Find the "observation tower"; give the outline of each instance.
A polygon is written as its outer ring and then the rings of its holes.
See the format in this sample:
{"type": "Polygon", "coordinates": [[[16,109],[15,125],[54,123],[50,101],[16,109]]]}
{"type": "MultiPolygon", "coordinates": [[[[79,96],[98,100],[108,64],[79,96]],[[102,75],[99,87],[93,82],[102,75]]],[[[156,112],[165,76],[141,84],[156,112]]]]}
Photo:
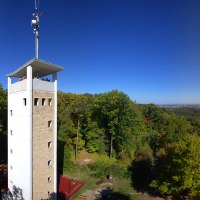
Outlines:
{"type": "Polygon", "coordinates": [[[35,57],[18,68],[13,72],[8,74],[8,155],[8,187],[11,192],[14,186],[20,189],[20,192],[25,200],[34,200],[47,199],[49,194],[52,193],[57,192],[57,73],[63,70],[63,68],[57,65],[45,61],[38,58],[39,23],[39,1],[35,2],[35,7],[34,20],[32,20],[32,26],[34,27],[35,41],[35,57]]]}

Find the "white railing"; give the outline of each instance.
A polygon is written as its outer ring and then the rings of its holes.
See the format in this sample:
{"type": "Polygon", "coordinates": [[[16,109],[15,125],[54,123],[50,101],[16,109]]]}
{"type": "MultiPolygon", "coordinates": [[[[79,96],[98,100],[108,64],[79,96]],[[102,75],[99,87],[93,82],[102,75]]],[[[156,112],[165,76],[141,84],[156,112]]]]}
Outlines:
{"type": "Polygon", "coordinates": [[[54,83],[52,82],[50,82],[38,79],[33,79],[33,90],[37,90],[44,91],[53,92],[54,90],[54,83]]]}
{"type": "Polygon", "coordinates": [[[14,83],[10,85],[9,92],[12,93],[21,91],[25,91],[27,88],[27,80],[25,79],[26,80],[22,80],[14,83]]]}
{"type": "MultiPolygon", "coordinates": [[[[54,92],[54,84],[53,82],[49,82],[44,80],[37,79],[33,79],[33,90],[44,91],[50,92],[54,92]]],[[[13,93],[27,90],[27,79],[23,80],[22,80],[11,84],[9,90],[10,93],[13,93]]]]}

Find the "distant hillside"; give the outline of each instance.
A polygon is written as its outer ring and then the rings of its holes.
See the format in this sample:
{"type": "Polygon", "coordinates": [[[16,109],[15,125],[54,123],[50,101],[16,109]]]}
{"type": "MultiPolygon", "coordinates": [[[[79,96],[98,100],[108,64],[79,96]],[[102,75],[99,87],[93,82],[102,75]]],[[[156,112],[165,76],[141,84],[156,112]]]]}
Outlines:
{"type": "Polygon", "coordinates": [[[184,107],[168,107],[167,109],[171,111],[180,116],[184,116],[195,117],[200,116],[200,107],[182,106],[184,107]]]}

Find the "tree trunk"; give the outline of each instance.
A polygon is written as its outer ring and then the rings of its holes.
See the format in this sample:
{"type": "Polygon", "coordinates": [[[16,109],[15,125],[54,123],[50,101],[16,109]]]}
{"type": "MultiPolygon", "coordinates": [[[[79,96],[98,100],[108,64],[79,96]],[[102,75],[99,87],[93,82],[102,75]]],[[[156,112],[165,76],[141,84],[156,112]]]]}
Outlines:
{"type": "Polygon", "coordinates": [[[110,142],[110,158],[112,158],[113,145],[113,139],[111,135],[110,142]]]}
{"type": "Polygon", "coordinates": [[[77,125],[76,138],[76,143],[75,156],[75,160],[77,160],[78,148],[78,142],[79,128],[80,126],[79,117],[77,121],[77,125]]]}

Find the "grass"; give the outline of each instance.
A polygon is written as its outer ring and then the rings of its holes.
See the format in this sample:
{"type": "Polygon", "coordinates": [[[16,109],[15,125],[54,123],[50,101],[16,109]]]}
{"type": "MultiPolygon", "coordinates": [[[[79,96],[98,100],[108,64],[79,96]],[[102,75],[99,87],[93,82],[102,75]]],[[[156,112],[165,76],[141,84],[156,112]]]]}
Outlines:
{"type": "Polygon", "coordinates": [[[96,181],[97,182],[102,178],[106,178],[105,176],[96,178],[94,175],[95,170],[94,172],[89,168],[87,164],[82,163],[82,162],[85,158],[90,159],[91,159],[91,162],[102,162],[112,164],[117,163],[117,159],[112,159],[105,155],[100,155],[96,153],[92,154],[89,154],[85,152],[81,152],[83,153],[80,153],[77,159],[78,162],[76,164],[73,160],[64,171],[64,175],[75,178],[85,183],[85,186],[71,199],[75,199],[79,196],[78,195],[82,194],[87,190],[95,190],[100,187],[107,187],[111,188],[114,192],[119,192],[124,194],[128,194],[133,200],[137,199],[137,194],[131,185],[131,179],[129,178],[125,178],[113,177],[113,179],[112,184],[106,182],[99,186],[96,185],[96,181]]]}
{"type": "Polygon", "coordinates": [[[64,174],[65,175],[69,177],[72,177],[77,179],[85,183],[84,187],[79,190],[79,192],[71,199],[76,199],[78,196],[79,195],[83,193],[87,190],[95,190],[96,188],[96,183],[98,180],[99,179],[92,178],[90,175],[90,171],[87,165],[81,165],[75,164],[73,169],[65,169],[64,174]]]}
{"type": "Polygon", "coordinates": [[[131,185],[131,180],[129,179],[124,178],[126,179],[119,178],[121,179],[115,178],[113,182],[113,184],[112,188],[114,192],[119,192],[123,194],[127,194],[130,195],[131,199],[135,200],[136,198],[137,200],[137,193],[133,188],[131,185]]]}

